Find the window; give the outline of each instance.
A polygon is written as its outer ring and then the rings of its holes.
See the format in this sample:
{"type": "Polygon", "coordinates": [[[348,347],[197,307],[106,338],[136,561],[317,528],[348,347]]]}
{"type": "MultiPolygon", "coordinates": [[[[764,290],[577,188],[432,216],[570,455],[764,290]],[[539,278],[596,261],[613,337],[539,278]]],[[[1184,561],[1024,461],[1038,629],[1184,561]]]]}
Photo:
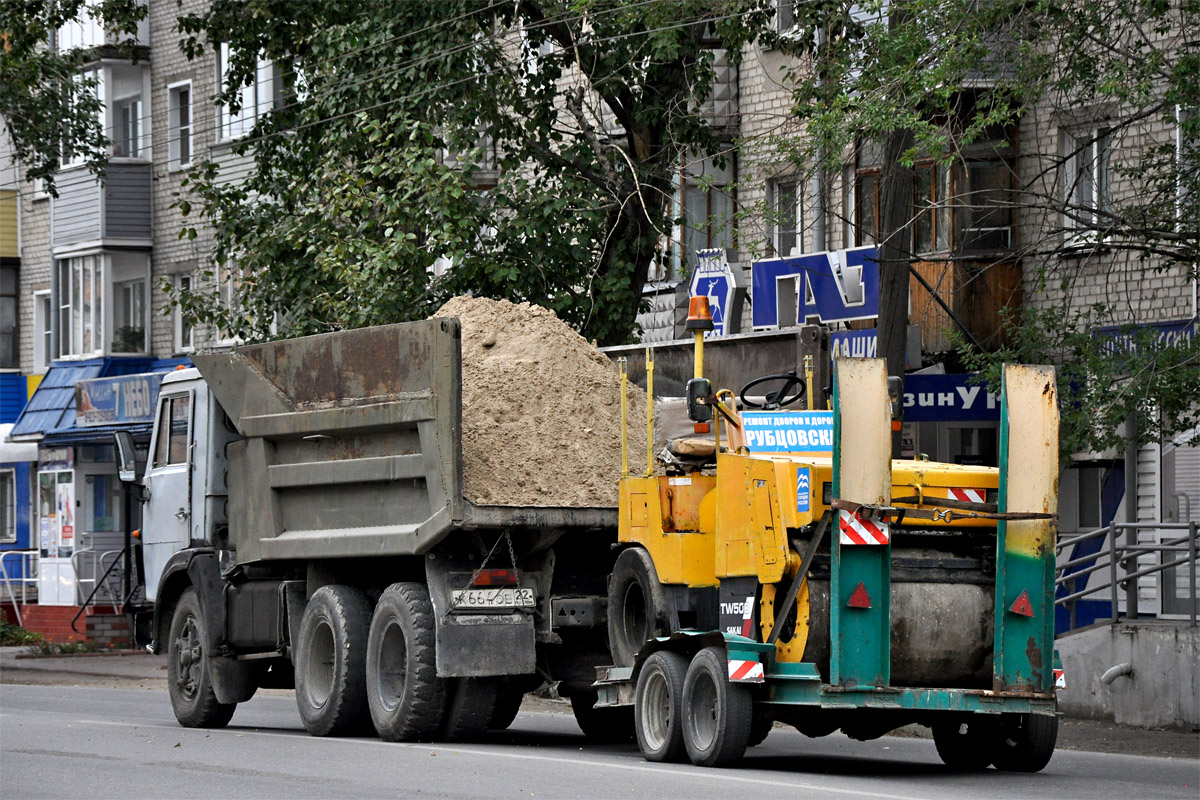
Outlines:
{"type": "Polygon", "coordinates": [[[14,470],[0,470],[0,543],[14,543],[16,539],[16,483],[14,470]]]}
{"type": "Polygon", "coordinates": [[[790,33],[795,26],[795,10],[796,0],[776,0],[775,5],[776,9],[775,22],[776,31],[781,34],[790,33]]]}
{"type": "Polygon", "coordinates": [[[855,164],[855,212],[856,246],[875,244],[878,238],[879,229],[878,225],[880,197],[880,182],[879,177],[883,162],[883,148],[875,142],[863,142],[859,146],[855,164]]]}
{"type": "Polygon", "coordinates": [[[58,52],[64,52],[75,49],[100,47],[105,44],[106,38],[98,13],[94,9],[101,4],[96,0],[86,0],[75,19],[60,27],[57,31],[55,36],[58,52]]]}
{"type": "Polygon", "coordinates": [[[60,260],[58,264],[58,357],[91,355],[100,351],[102,324],[102,256],[91,255],[60,260]]]}
{"type": "MultiPolygon", "coordinates": [[[[89,69],[76,74],[73,78],[78,84],[86,80],[91,80],[95,81],[93,92],[102,104],[106,101],[104,74],[103,69],[89,69]]],[[[72,149],[69,144],[64,147],[61,161],[64,168],[76,166],[83,164],[89,154],[85,152],[78,152],[72,149]]],[[[99,123],[101,130],[108,130],[105,107],[102,106],[99,112],[99,123]]]]}
{"type": "Polygon", "coordinates": [[[143,279],[113,285],[113,311],[114,323],[112,337],[112,353],[139,353],[146,352],[145,331],[146,283],[143,279]]]}
{"type": "MultiPolygon", "coordinates": [[[[269,60],[259,58],[257,62],[256,70],[253,82],[240,88],[240,109],[234,113],[226,104],[219,105],[220,131],[220,139],[225,140],[241,138],[249,134],[254,127],[258,119],[273,108],[275,88],[278,82],[275,67],[269,60]]],[[[221,43],[217,54],[218,82],[223,90],[230,88],[228,78],[230,55],[230,49],[228,43],[221,43]]]]}
{"type": "Polygon", "coordinates": [[[17,271],[16,267],[2,266],[0,270],[0,369],[18,369],[19,363],[17,341],[17,314],[18,286],[17,271]]]}
{"type": "Polygon", "coordinates": [[[781,257],[796,255],[805,252],[803,237],[803,188],[801,183],[793,179],[789,180],[774,181],[769,184],[769,201],[771,205],[771,231],[770,242],[775,255],[781,257]]]}
{"type": "Polygon", "coordinates": [[[1101,127],[1066,135],[1064,139],[1064,163],[1066,179],[1065,203],[1063,224],[1066,230],[1094,228],[1099,222],[1099,212],[1107,208],[1109,197],[1110,129],[1101,127]]]}
{"type": "Polygon", "coordinates": [[[187,82],[168,87],[169,143],[169,169],[180,169],[190,166],[192,158],[192,127],[191,82],[187,82]]]}
{"type": "Polygon", "coordinates": [[[190,394],[162,398],[160,408],[159,428],[156,434],[153,468],[157,468],[175,464],[187,463],[190,419],[190,394]]]}
{"type": "Polygon", "coordinates": [[[38,292],[33,294],[34,356],[33,373],[45,373],[53,356],[51,321],[53,317],[53,309],[51,296],[50,292],[38,292]]]}
{"type": "MultiPolygon", "coordinates": [[[[180,307],[176,305],[173,310],[174,321],[175,348],[176,352],[195,350],[194,329],[190,322],[186,319],[180,307]]],[[[180,275],[175,278],[175,288],[183,296],[192,290],[193,281],[191,275],[180,275]]]]}
{"type": "Polygon", "coordinates": [[[1176,160],[1177,164],[1176,191],[1176,219],[1181,223],[1187,219],[1196,219],[1200,197],[1200,120],[1196,107],[1177,105],[1176,110],[1176,160]]]}
{"type": "Polygon", "coordinates": [[[113,155],[119,157],[129,157],[133,158],[142,156],[141,138],[142,134],[142,100],[138,97],[117,102],[114,113],[113,155]]]}
{"type": "Polygon", "coordinates": [[[914,195],[913,253],[925,254],[948,251],[950,243],[950,208],[948,200],[950,196],[950,170],[947,166],[936,163],[916,165],[914,172],[914,195]]]}

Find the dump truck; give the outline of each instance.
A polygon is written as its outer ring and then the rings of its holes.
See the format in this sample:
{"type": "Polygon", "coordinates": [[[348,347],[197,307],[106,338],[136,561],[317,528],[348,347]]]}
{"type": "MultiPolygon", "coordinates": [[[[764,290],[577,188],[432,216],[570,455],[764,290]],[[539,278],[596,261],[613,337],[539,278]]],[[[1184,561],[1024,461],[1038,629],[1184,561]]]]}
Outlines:
{"type": "Polygon", "coordinates": [[[811,375],[777,374],[752,381],[740,391],[715,390],[702,369],[706,312],[701,301],[688,321],[695,330],[695,372],[687,387],[688,416],[705,436],[677,439],[659,460],[666,470],[627,475],[620,482],[619,552],[610,577],[607,616],[613,665],[597,671],[600,705],[634,708],[637,742],[646,760],[731,765],[781,721],[814,738],[840,730],[853,739],[870,740],[909,723],[930,726],[939,756],[952,768],[1039,771],[1051,758],[1057,734],[1052,598],[1058,467],[1058,413],[1052,368],[1008,365],[1003,371],[999,469],[891,458],[896,406],[882,360],[835,359],[831,408],[789,408],[814,392],[811,375]]]}
{"type": "Polygon", "coordinates": [[[118,434],[122,479],[139,482],[144,497],[140,540],[148,598],[154,603],[152,650],[168,655],[168,688],[175,715],[183,726],[221,727],[259,687],[295,687],[300,715],[308,732],[321,736],[373,727],[386,740],[462,739],[511,724],[524,694],[552,680],[573,701],[581,727],[592,736],[631,735],[630,712],[595,707],[594,668],[609,662],[603,613],[616,530],[616,507],[478,506],[463,495],[461,327],[452,317],[238,347],[236,352],[193,355],[194,365],[164,377],[143,476],[130,438],[118,434]]]}

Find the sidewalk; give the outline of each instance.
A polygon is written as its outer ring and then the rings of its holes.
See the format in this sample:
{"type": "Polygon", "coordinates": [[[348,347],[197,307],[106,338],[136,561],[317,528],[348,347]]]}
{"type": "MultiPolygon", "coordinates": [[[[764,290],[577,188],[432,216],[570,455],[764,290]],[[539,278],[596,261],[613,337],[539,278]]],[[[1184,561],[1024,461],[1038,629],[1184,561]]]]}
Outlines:
{"type": "MultiPolygon", "coordinates": [[[[0,652],[0,683],[55,685],[78,685],[111,688],[138,688],[166,692],[166,657],[141,651],[121,651],[106,653],[55,656],[29,655],[27,647],[1,647],[0,652]]],[[[1166,729],[1149,730],[1118,725],[1109,721],[1061,718],[1058,745],[1059,749],[1190,759],[1200,759],[1200,733],[1166,729]]],[[[570,713],[568,704],[527,697],[522,708],[530,710],[570,713]]],[[[929,738],[928,729],[918,726],[908,726],[895,733],[902,736],[929,738]]]]}

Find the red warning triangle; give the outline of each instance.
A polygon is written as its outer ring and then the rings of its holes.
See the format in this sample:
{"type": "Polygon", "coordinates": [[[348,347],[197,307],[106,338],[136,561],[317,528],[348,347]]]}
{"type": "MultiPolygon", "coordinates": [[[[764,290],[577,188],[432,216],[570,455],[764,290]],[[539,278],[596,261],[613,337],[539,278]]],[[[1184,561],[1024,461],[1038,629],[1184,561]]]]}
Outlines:
{"type": "Polygon", "coordinates": [[[1009,608],[1009,611],[1015,614],[1033,618],[1034,614],[1028,594],[1027,590],[1023,590],[1022,592],[1009,608]]]}
{"type": "Polygon", "coordinates": [[[864,582],[860,582],[849,599],[848,606],[852,608],[858,608],[867,609],[871,608],[871,601],[864,582]]]}

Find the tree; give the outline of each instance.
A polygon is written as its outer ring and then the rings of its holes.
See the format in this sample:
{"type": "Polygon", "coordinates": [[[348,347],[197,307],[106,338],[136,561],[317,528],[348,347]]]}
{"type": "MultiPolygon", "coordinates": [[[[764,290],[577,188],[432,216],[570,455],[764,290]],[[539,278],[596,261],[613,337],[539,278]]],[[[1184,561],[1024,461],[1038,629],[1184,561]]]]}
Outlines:
{"type": "MultiPolygon", "coordinates": [[[[1200,239],[1200,124],[1196,111],[1200,106],[1200,4],[1194,0],[998,0],[904,0],[900,2],[796,3],[792,39],[804,54],[793,75],[795,111],[803,132],[787,141],[792,160],[810,170],[840,168],[860,147],[881,142],[886,153],[880,231],[882,281],[906,275],[917,256],[907,244],[923,208],[913,205],[907,170],[921,157],[961,166],[964,152],[984,144],[1011,163],[1011,189],[1002,193],[962,191],[948,201],[957,212],[987,214],[999,207],[1021,214],[1020,242],[995,265],[1020,260],[1034,287],[1053,287],[1065,302],[1048,304],[1026,297],[1026,312],[1008,315],[1006,344],[987,353],[959,332],[961,360],[995,377],[1002,359],[1059,362],[1067,451],[1110,446],[1117,427],[1106,423],[1137,414],[1142,441],[1197,424],[1200,358],[1196,343],[1180,347],[1114,347],[1093,329],[1114,322],[1116,309],[1073,298],[1075,282],[1101,259],[1153,279],[1195,280],[1200,239]],[[1053,118],[1061,127],[1077,119],[1079,135],[1066,147],[1036,140],[1043,121],[1053,118]],[[1102,170],[1110,170],[1120,190],[1101,198],[1096,183],[1102,170]]],[[[896,365],[906,292],[881,293],[880,348],[896,365]]]]}
{"type": "Polygon", "coordinates": [[[110,140],[103,125],[103,103],[95,92],[96,82],[80,76],[80,67],[99,56],[112,53],[137,58],[136,36],[138,23],[145,18],[147,8],[136,0],[105,0],[95,4],[83,0],[0,0],[0,114],[6,121],[14,146],[13,158],[27,166],[26,178],[44,180],[47,191],[55,195],[54,174],[64,153],[73,153],[96,172],[104,172],[110,140]],[[108,32],[112,43],[96,49],[61,50],[50,45],[54,33],[83,13],[91,14],[108,32]]]}
{"type": "Polygon", "coordinates": [[[669,201],[683,158],[717,152],[718,142],[700,107],[713,85],[713,49],[724,48],[735,61],[771,18],[769,0],[648,0],[632,3],[609,0],[366,4],[346,1],[217,0],[206,13],[181,19],[185,52],[195,57],[217,41],[231,44],[231,78],[220,98],[236,111],[241,87],[253,82],[259,54],[278,63],[291,82],[281,102],[237,148],[255,160],[246,182],[228,185],[215,163],[197,167],[180,206],[202,216],[217,232],[217,262],[235,260],[242,277],[239,305],[233,311],[195,297],[182,300],[189,311],[231,334],[249,339],[420,318],[448,295],[465,291],[546,305],[589,337],[607,345],[629,340],[651,263],[671,225],[669,201]],[[428,272],[440,256],[454,266],[435,280],[428,272]]]}

